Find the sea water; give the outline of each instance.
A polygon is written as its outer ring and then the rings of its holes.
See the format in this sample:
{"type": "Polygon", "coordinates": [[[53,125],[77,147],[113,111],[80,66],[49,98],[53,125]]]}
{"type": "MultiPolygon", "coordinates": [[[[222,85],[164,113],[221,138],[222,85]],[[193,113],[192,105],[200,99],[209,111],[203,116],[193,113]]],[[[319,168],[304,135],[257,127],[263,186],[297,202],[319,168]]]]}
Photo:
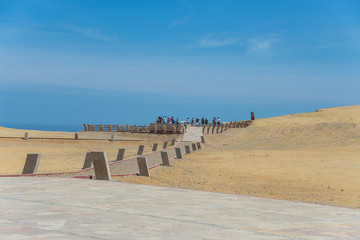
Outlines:
{"type": "Polygon", "coordinates": [[[17,129],[30,130],[52,131],[59,131],[74,132],[81,131],[85,128],[81,125],[83,124],[75,125],[47,124],[42,124],[16,123],[0,123],[0,126],[17,129]]]}

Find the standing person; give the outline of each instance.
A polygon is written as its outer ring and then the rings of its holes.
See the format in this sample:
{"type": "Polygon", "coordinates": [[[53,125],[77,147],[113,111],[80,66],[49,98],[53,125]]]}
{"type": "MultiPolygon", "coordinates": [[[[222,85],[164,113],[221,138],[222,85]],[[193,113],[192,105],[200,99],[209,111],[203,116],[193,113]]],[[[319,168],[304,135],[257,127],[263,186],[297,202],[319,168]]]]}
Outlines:
{"type": "Polygon", "coordinates": [[[215,116],[213,119],[213,124],[215,127],[217,123],[216,118],[215,116]]]}
{"type": "Polygon", "coordinates": [[[179,125],[179,119],[177,117],[176,124],[179,125]]]}
{"type": "Polygon", "coordinates": [[[187,124],[190,124],[190,121],[188,116],[187,120],[187,124]]]}
{"type": "Polygon", "coordinates": [[[191,126],[195,125],[194,124],[194,118],[192,118],[191,121],[191,126]]]}
{"type": "Polygon", "coordinates": [[[208,120],[209,119],[205,118],[205,123],[206,127],[208,124],[208,120]]]}
{"type": "Polygon", "coordinates": [[[201,125],[204,126],[205,121],[203,116],[201,120],[201,125]]]}
{"type": "Polygon", "coordinates": [[[217,120],[219,126],[221,123],[219,116],[217,120]]]}
{"type": "Polygon", "coordinates": [[[196,126],[200,125],[199,124],[199,118],[197,116],[196,121],[196,126]]]}

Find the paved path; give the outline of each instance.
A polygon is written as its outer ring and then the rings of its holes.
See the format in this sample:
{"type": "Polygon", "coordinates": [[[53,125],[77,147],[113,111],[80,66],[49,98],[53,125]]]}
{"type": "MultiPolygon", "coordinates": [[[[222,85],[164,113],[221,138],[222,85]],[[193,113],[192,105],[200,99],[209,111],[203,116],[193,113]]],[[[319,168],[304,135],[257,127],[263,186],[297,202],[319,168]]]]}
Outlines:
{"type": "Polygon", "coordinates": [[[201,141],[200,137],[203,135],[202,132],[202,127],[194,127],[188,126],[187,129],[186,133],[185,133],[183,138],[182,141],[200,142],[201,141]]]}
{"type": "Polygon", "coordinates": [[[152,240],[157,239],[171,240],[178,239],[317,239],[360,239],[360,210],[261,198],[248,197],[236,195],[157,187],[105,181],[63,178],[0,178],[0,239],[138,239],[152,240]]]}

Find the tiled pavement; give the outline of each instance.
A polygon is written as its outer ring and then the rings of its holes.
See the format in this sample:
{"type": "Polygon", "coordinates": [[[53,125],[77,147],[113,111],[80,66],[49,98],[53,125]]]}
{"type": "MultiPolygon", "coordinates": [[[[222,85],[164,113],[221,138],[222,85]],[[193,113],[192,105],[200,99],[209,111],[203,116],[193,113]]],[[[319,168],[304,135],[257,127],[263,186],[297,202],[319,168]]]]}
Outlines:
{"type": "Polygon", "coordinates": [[[360,210],[254,197],[157,187],[105,181],[65,178],[0,178],[0,239],[144,239],[148,240],[163,239],[271,239],[360,239],[360,210]]]}
{"type": "Polygon", "coordinates": [[[202,136],[202,127],[194,127],[188,126],[183,138],[182,141],[200,142],[201,140],[200,136],[202,136]]]}

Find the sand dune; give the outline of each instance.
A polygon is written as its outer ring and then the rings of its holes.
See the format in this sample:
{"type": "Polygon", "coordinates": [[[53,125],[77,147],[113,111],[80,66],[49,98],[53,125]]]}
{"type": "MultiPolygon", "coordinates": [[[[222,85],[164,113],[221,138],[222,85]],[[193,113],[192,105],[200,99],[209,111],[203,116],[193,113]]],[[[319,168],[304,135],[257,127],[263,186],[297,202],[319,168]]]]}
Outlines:
{"type": "Polygon", "coordinates": [[[243,129],[231,129],[220,135],[206,135],[207,144],[202,150],[186,156],[185,160],[175,162],[171,168],[164,167],[152,170],[152,178],[134,177],[121,178],[120,181],[203,190],[292,200],[360,208],[360,202],[360,105],[319,110],[311,113],[295,114],[266,119],[257,119],[250,127],[243,129]]]}

